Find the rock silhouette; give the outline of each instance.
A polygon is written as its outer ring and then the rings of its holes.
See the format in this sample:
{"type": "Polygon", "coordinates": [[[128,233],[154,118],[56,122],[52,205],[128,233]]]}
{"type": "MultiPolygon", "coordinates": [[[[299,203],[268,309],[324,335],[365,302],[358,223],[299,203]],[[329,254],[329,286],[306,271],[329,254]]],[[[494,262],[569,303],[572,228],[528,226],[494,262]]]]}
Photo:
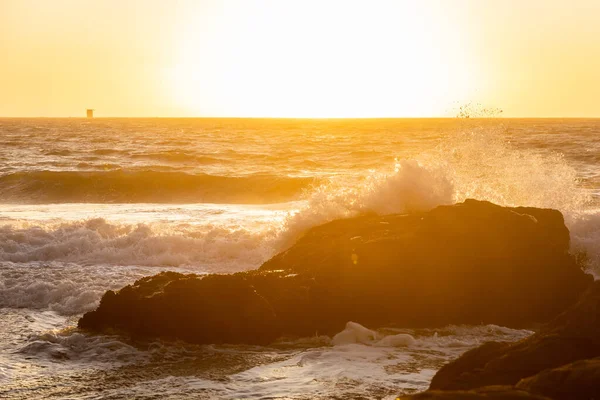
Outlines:
{"type": "Polygon", "coordinates": [[[369,326],[400,325],[406,327],[432,327],[450,324],[496,324],[515,327],[548,321],[574,302],[593,280],[584,273],[569,252],[569,234],[560,212],[548,209],[503,207],[487,202],[468,200],[460,204],[438,207],[428,212],[406,215],[367,215],[335,221],[310,229],[289,249],[275,256],[256,270],[228,275],[185,275],[169,272],[142,279],[116,292],[107,291],[97,309],[84,315],[79,322],[79,328],[95,331],[117,330],[134,336],[176,338],[195,343],[268,343],[281,336],[305,336],[317,333],[331,334],[342,330],[347,321],[358,321],[369,326]]]}
{"type": "Polygon", "coordinates": [[[441,368],[432,380],[430,391],[407,399],[443,399],[460,398],[461,393],[480,393],[494,389],[498,394],[503,392],[507,395],[516,391],[558,400],[586,400],[600,398],[600,282],[597,281],[582,295],[578,302],[545,326],[537,333],[516,343],[506,343],[490,342],[468,352],[456,360],[441,368]]]}

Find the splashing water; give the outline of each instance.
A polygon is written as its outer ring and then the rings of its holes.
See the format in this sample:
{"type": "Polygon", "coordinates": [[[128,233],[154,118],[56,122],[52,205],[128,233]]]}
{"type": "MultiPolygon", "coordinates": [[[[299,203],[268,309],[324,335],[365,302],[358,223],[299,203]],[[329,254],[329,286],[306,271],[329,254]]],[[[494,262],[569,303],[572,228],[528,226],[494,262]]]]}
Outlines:
{"type": "Polygon", "coordinates": [[[488,127],[473,124],[447,136],[435,149],[419,154],[414,160],[396,160],[395,167],[391,173],[375,172],[360,180],[342,179],[319,186],[309,194],[306,206],[286,219],[281,239],[281,248],[287,247],[303,232],[309,228],[336,219],[354,216],[367,212],[382,214],[419,212],[428,210],[440,205],[464,201],[468,198],[490,201],[503,206],[527,206],[559,209],[565,217],[565,222],[571,231],[572,252],[583,253],[589,271],[597,275],[600,270],[600,213],[595,209],[590,192],[581,186],[581,181],[576,170],[561,153],[555,151],[542,153],[534,149],[526,149],[513,147],[502,126],[488,127]]]}
{"type": "Polygon", "coordinates": [[[594,271],[600,271],[600,122],[591,120],[561,121],[479,120],[470,106],[460,110],[471,118],[456,120],[307,121],[191,120],[102,120],[81,122],[74,120],[0,121],[0,176],[0,199],[24,202],[0,205],[0,320],[0,398],[94,397],[185,398],[332,398],[394,397],[402,391],[423,390],[440,365],[487,340],[519,340],[531,332],[493,326],[451,327],[435,330],[378,329],[351,322],[334,338],[304,338],[263,348],[243,346],[191,346],[179,343],[135,343],[113,336],[88,336],[72,329],[79,315],[96,307],[102,293],[163,270],[200,273],[237,271],[257,267],[308,229],[328,221],[368,213],[409,213],[423,211],[471,197],[509,206],[519,205],[558,208],[571,232],[572,250],[594,271]],[[65,194],[77,183],[77,196],[65,194]],[[66,200],[102,203],[67,204],[66,200]],[[255,203],[251,206],[234,203],[239,200],[255,203]]]}
{"type": "MultiPolygon", "coordinates": [[[[59,261],[121,265],[192,266],[211,271],[234,271],[256,267],[276,252],[286,248],[307,229],[331,220],[372,212],[381,214],[425,211],[439,205],[462,201],[467,198],[475,198],[509,206],[523,205],[558,209],[564,213],[567,225],[571,230],[574,251],[585,254],[591,272],[600,269],[599,227],[597,213],[591,200],[590,190],[582,185],[581,168],[560,152],[564,139],[551,149],[522,145],[522,139],[508,122],[464,119],[433,137],[433,146],[426,146],[426,138],[412,139],[420,144],[407,154],[394,154],[395,148],[387,143],[374,143],[370,151],[364,151],[364,137],[348,135],[331,137],[344,141],[327,151],[328,144],[319,137],[314,147],[325,154],[317,163],[319,171],[333,151],[343,153],[342,148],[349,145],[348,157],[364,164],[352,173],[337,173],[305,190],[304,202],[287,208],[291,210],[286,218],[267,217],[260,228],[240,226],[240,222],[224,224],[212,215],[236,215],[237,221],[255,219],[252,210],[216,207],[212,210],[189,210],[183,213],[175,206],[165,212],[143,211],[142,217],[166,219],[168,224],[158,224],[154,220],[124,224],[101,214],[80,213],[85,219],[90,218],[95,221],[69,221],[62,224],[33,221],[27,226],[17,227],[13,221],[0,229],[0,261],[24,262],[59,261]],[[374,164],[363,157],[387,160],[365,172],[364,166],[374,164]],[[193,227],[185,227],[190,220],[193,227]]],[[[104,157],[123,157],[132,152],[123,150],[119,154],[112,152],[104,157]]],[[[69,153],[61,157],[71,157],[76,151],[71,149],[69,153]]],[[[134,214],[140,206],[129,206],[134,214]]],[[[385,141],[398,140],[384,135],[385,141]]],[[[554,137],[548,137],[547,142],[557,141],[554,137]]]]}

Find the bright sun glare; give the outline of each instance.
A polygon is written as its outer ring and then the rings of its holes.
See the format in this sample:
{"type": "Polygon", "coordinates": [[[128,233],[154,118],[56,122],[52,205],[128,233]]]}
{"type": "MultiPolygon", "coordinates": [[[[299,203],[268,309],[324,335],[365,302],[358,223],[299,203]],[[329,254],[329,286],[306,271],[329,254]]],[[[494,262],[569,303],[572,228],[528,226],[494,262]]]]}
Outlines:
{"type": "Polygon", "coordinates": [[[168,73],[168,82],[174,101],[192,115],[271,117],[368,117],[441,115],[447,113],[453,102],[469,100],[477,68],[470,59],[460,28],[448,24],[444,9],[431,9],[413,1],[395,1],[357,4],[350,2],[312,2],[296,2],[264,1],[259,3],[238,2],[235,7],[220,5],[198,8],[181,27],[177,50],[168,73]]]}

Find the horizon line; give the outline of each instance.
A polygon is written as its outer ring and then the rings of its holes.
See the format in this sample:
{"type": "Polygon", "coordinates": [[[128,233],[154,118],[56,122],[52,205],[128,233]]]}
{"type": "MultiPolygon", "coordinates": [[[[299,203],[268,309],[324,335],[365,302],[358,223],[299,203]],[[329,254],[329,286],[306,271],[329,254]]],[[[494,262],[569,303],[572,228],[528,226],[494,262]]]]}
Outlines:
{"type": "Polygon", "coordinates": [[[266,120],[397,120],[401,119],[408,120],[431,119],[442,120],[451,120],[455,119],[459,120],[470,119],[484,120],[485,119],[493,120],[498,119],[600,119],[600,115],[598,116],[536,116],[521,116],[509,117],[505,116],[491,117],[480,116],[474,117],[442,116],[410,117],[268,117],[228,116],[95,116],[90,118],[85,116],[0,116],[0,119],[81,119],[85,120],[104,119],[243,119],[266,120]]]}

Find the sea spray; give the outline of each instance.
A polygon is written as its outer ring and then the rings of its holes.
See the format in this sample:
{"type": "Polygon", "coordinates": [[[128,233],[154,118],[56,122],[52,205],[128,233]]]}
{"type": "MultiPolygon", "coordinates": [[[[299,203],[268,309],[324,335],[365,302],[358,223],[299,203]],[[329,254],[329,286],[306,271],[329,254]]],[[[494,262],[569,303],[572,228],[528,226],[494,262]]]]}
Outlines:
{"type": "Polygon", "coordinates": [[[280,248],[285,248],[293,243],[296,238],[309,228],[335,219],[351,217],[364,213],[374,212],[380,214],[405,213],[426,211],[438,205],[451,203],[453,191],[451,183],[440,169],[425,168],[415,161],[402,160],[396,162],[392,172],[380,171],[353,182],[348,180],[334,179],[328,184],[317,187],[309,194],[306,205],[297,212],[290,214],[289,218],[285,221],[284,228],[280,237],[280,248]]]}
{"type": "Polygon", "coordinates": [[[182,272],[231,272],[256,267],[312,226],[333,218],[391,210],[406,212],[473,197],[508,205],[536,205],[561,209],[570,228],[572,249],[590,266],[599,265],[600,216],[600,126],[597,120],[479,120],[467,109],[469,119],[343,120],[100,119],[82,122],[78,119],[0,119],[0,174],[5,178],[0,195],[0,206],[0,225],[4,225],[0,263],[0,346],[0,398],[73,397],[170,397],[261,398],[268,397],[355,398],[396,396],[402,391],[425,390],[437,368],[469,349],[486,341],[519,340],[531,333],[493,326],[451,327],[428,330],[376,329],[383,337],[410,334],[416,343],[397,347],[354,344],[331,346],[329,340],[304,339],[267,348],[232,346],[189,346],[178,343],[153,342],[139,349],[118,344],[113,337],[78,335],[68,328],[77,315],[96,307],[102,293],[166,269],[182,272]],[[291,210],[289,216],[258,215],[242,206],[208,205],[202,201],[269,202],[294,199],[305,190],[304,202],[290,203],[277,210],[291,210]],[[128,188],[129,178],[119,170],[151,185],[167,182],[155,192],[128,188]],[[210,179],[201,174],[217,176],[220,190],[199,191],[210,179]],[[406,169],[415,179],[399,178],[394,159],[406,169]],[[269,184],[271,178],[279,179],[290,197],[279,197],[277,184],[269,184]],[[83,182],[79,192],[67,193],[62,185],[83,182]],[[428,198],[427,182],[442,193],[428,198]],[[414,198],[407,194],[411,181],[419,187],[414,198]],[[249,196],[246,188],[263,184],[255,196],[249,196]],[[104,204],[65,204],[64,201],[96,201],[104,204]],[[198,205],[208,206],[211,212],[198,212],[198,205]],[[162,204],[140,204],[141,201],[167,202],[162,204]],[[450,196],[441,188],[451,186],[450,196]],[[418,178],[430,174],[435,180],[418,178]]]}
{"type": "Polygon", "coordinates": [[[581,254],[590,271],[595,272],[600,268],[600,250],[596,244],[600,229],[596,210],[591,193],[582,183],[582,177],[571,161],[559,152],[515,145],[515,135],[507,125],[478,121],[466,121],[457,129],[448,131],[435,147],[417,153],[412,159],[397,158],[393,164],[382,165],[379,169],[356,175],[340,174],[304,189],[304,201],[296,203],[284,220],[274,220],[259,230],[232,226],[209,225],[166,233],[154,223],[121,225],[105,220],[71,222],[60,227],[32,223],[26,228],[17,229],[13,225],[0,228],[0,260],[18,262],[43,261],[57,261],[127,265],[181,266],[192,265],[214,271],[236,271],[256,267],[275,253],[288,247],[304,232],[314,226],[339,218],[345,218],[367,213],[389,214],[425,211],[442,204],[448,204],[474,198],[508,206],[529,206],[553,208],[561,211],[571,232],[573,251],[581,254]]]}
{"type": "Polygon", "coordinates": [[[600,212],[589,190],[582,186],[578,171],[561,153],[519,148],[511,144],[505,126],[491,126],[477,122],[469,125],[465,124],[461,130],[451,132],[432,150],[420,153],[414,160],[396,160],[394,172],[377,171],[360,179],[340,181],[333,180],[316,188],[308,197],[306,206],[286,220],[281,239],[281,248],[289,246],[302,232],[311,227],[334,219],[354,216],[370,212],[381,214],[425,211],[439,205],[460,202],[468,198],[490,201],[503,206],[526,206],[557,209],[563,213],[567,225],[571,231],[572,251],[582,254],[581,258],[590,272],[596,275],[600,274],[600,248],[597,244],[600,237],[600,212]]]}

